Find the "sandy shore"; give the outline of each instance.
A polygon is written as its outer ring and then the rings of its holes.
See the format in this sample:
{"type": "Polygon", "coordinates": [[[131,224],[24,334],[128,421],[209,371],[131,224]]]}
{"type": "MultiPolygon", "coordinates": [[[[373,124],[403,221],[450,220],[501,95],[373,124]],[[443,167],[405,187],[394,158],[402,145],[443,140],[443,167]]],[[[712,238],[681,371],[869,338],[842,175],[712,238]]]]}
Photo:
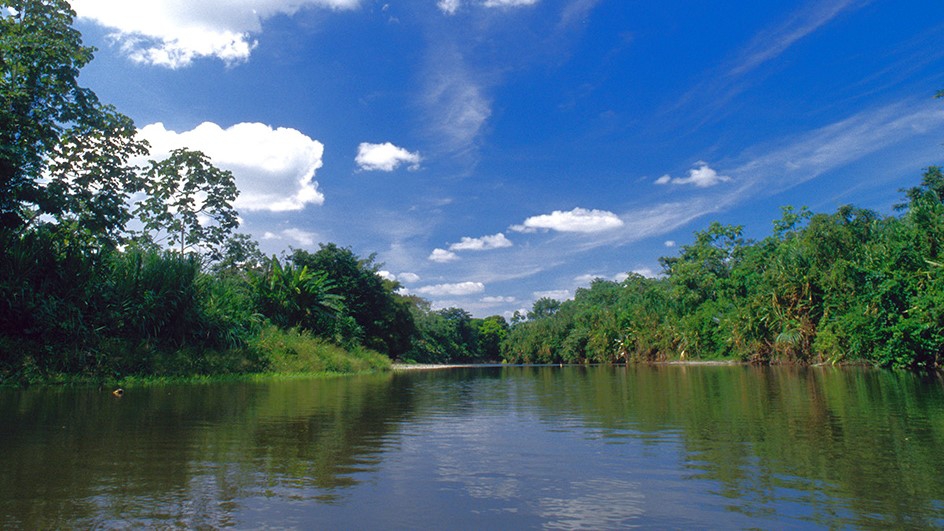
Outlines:
{"type": "Polygon", "coordinates": [[[395,363],[391,365],[391,370],[397,371],[418,370],[432,370],[443,369],[466,368],[497,366],[501,365],[467,364],[405,364],[395,363]]]}
{"type": "Polygon", "coordinates": [[[738,360],[670,360],[668,361],[663,361],[649,362],[649,364],[660,365],[677,365],[710,366],[744,365],[749,363],[738,360]]]}
{"type": "MultiPolygon", "coordinates": [[[[500,364],[409,364],[393,363],[390,370],[398,371],[419,370],[430,370],[464,368],[501,367],[522,366],[513,364],[506,365],[500,364]]],[[[637,364],[662,365],[705,366],[745,365],[748,363],[737,360],[671,360],[672,361],[644,362],[640,362],[637,364]]],[[[560,366],[557,364],[534,364],[533,366],[560,366]]],[[[563,364],[562,367],[573,366],[586,366],[581,364],[572,364],[574,365],[563,364]]]]}

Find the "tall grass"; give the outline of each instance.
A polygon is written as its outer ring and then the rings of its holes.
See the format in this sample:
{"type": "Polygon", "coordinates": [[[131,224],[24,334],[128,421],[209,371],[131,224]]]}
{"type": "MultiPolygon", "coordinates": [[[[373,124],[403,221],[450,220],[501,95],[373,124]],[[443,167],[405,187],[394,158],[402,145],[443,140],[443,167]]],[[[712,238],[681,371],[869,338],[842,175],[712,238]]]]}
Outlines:
{"type": "Polygon", "coordinates": [[[260,356],[264,356],[267,362],[267,370],[276,373],[318,373],[322,372],[353,373],[387,369],[390,365],[389,357],[362,347],[354,347],[348,350],[313,336],[310,332],[297,329],[283,330],[271,325],[266,327],[248,341],[248,348],[258,352],[260,356]]]}

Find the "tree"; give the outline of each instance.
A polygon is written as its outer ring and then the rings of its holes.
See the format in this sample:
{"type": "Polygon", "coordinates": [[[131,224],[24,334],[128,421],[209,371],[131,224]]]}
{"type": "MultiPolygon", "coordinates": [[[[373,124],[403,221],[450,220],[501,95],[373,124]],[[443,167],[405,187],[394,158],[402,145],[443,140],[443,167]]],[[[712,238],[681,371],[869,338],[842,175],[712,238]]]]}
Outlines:
{"type": "Polygon", "coordinates": [[[395,283],[386,283],[377,273],[380,266],[374,262],[374,255],[361,260],[351,249],[340,247],[333,243],[319,245],[320,249],[314,253],[295,248],[288,258],[296,267],[307,266],[311,272],[323,271],[336,287],[336,292],[344,297],[346,310],[363,331],[365,346],[396,357],[410,349],[411,338],[415,331],[415,327],[409,305],[398,300],[394,292],[399,286],[395,283]]]}
{"type": "Polygon", "coordinates": [[[478,357],[487,360],[496,360],[500,359],[501,353],[501,345],[509,333],[509,325],[503,316],[499,315],[495,315],[484,318],[478,323],[477,340],[477,351],[478,357]]]}
{"type": "Polygon", "coordinates": [[[238,194],[232,173],[213,166],[208,157],[201,152],[180,148],[172,151],[167,158],[159,162],[152,160],[145,174],[145,187],[148,197],[139,203],[135,211],[144,224],[144,229],[149,238],[161,233],[182,256],[190,249],[199,248],[212,260],[218,260],[222,257],[223,249],[229,235],[238,225],[238,212],[231,206],[238,194]]]}
{"type": "Polygon", "coordinates": [[[534,320],[549,317],[555,314],[561,308],[561,301],[547,297],[541,297],[533,303],[532,310],[527,314],[528,320],[534,320]]]}
{"type": "Polygon", "coordinates": [[[527,321],[527,317],[526,312],[522,312],[522,310],[515,310],[512,316],[511,321],[511,325],[512,327],[527,321]]]}
{"type": "Polygon", "coordinates": [[[267,259],[261,251],[257,242],[250,236],[246,234],[232,234],[223,244],[220,258],[210,266],[211,272],[218,274],[237,274],[241,272],[259,270],[267,259]]]}
{"type": "Polygon", "coordinates": [[[0,227],[7,233],[19,233],[46,213],[58,221],[71,221],[77,228],[95,233],[98,239],[114,243],[129,216],[126,205],[127,196],[139,188],[139,182],[128,162],[130,158],[146,152],[146,143],[136,140],[133,122],[110,106],[101,104],[92,90],[78,86],[79,71],[93,58],[93,49],[82,44],[80,32],[71,27],[75,14],[65,0],[0,0],[0,227]]]}
{"type": "Polygon", "coordinates": [[[436,312],[450,325],[452,333],[451,342],[454,342],[456,346],[450,354],[452,359],[460,359],[465,361],[469,361],[474,358],[477,350],[477,337],[478,327],[475,323],[470,313],[463,309],[455,307],[441,309],[436,312]]]}
{"type": "Polygon", "coordinates": [[[263,274],[253,276],[256,304],[260,312],[281,328],[302,327],[324,337],[331,339],[337,329],[335,321],[342,317],[344,308],[343,297],[333,292],[334,285],[323,271],[312,272],[305,266],[298,266],[290,263],[283,266],[274,255],[268,262],[263,274]]]}
{"type": "Polygon", "coordinates": [[[415,328],[415,332],[410,336],[410,346],[408,350],[402,353],[399,357],[405,361],[428,363],[444,363],[454,359],[461,350],[457,342],[457,335],[454,323],[450,322],[438,312],[432,311],[430,302],[414,295],[402,297],[408,305],[415,328]]]}

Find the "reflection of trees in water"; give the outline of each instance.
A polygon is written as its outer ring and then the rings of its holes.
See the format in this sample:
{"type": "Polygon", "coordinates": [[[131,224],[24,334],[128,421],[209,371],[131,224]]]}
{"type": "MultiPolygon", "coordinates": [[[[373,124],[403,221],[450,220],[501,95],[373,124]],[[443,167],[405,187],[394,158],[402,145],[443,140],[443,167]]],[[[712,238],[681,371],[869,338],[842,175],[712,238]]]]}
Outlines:
{"type": "Polygon", "coordinates": [[[254,496],[312,497],[330,502],[346,486],[356,483],[355,473],[376,467],[377,456],[393,431],[411,415],[413,395],[408,381],[380,375],[322,380],[156,387],[130,390],[121,400],[111,397],[107,391],[44,389],[0,393],[0,506],[0,527],[42,528],[154,524],[192,527],[226,525],[242,499],[254,496]]]}
{"type": "Polygon", "coordinates": [[[758,517],[773,516],[788,501],[809,507],[809,521],[854,526],[931,526],[943,519],[944,465],[939,454],[944,445],[944,387],[939,380],[924,380],[911,374],[856,368],[630,366],[625,368],[581,368],[574,370],[526,368],[534,387],[521,392],[534,397],[548,421],[556,424],[566,415],[576,415],[582,424],[610,441],[625,437],[660,440],[673,433],[683,442],[692,478],[716,481],[731,510],[758,517]]]}
{"type": "Polygon", "coordinates": [[[603,527],[661,516],[644,496],[679,492],[667,506],[685,507],[685,480],[712,488],[732,514],[833,526],[868,527],[923,527],[941,524],[944,465],[938,457],[944,444],[944,388],[939,381],[926,382],[912,375],[860,369],[641,366],[624,368],[503,368],[318,380],[133,389],[120,400],[103,391],[55,389],[0,391],[0,528],[96,527],[144,525],[217,526],[242,523],[248,512],[268,507],[267,498],[333,503],[353,492],[346,488],[378,468],[382,453],[396,445],[398,455],[432,467],[440,484],[456,486],[471,500],[498,500],[483,507],[516,509],[526,499],[545,525],[569,526],[592,517],[603,527]],[[549,446],[572,437],[598,439],[586,456],[605,468],[613,444],[635,453],[643,469],[647,459],[664,460],[666,465],[644,470],[620,470],[607,477],[580,477],[572,482],[559,473],[562,465],[580,467],[580,461],[555,461],[561,448],[549,446]],[[677,451],[686,467],[678,484],[653,485],[652,481],[675,481],[657,475],[674,466],[677,451]],[[532,441],[517,425],[532,426],[537,419],[552,436],[532,441]],[[409,421],[409,438],[400,436],[409,421]]]}

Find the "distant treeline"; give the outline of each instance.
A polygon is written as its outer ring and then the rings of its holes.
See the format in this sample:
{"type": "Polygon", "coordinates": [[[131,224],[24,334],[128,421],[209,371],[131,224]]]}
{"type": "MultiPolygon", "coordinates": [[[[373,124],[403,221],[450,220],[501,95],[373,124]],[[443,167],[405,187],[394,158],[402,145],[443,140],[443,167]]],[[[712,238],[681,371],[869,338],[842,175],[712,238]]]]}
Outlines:
{"type": "Polygon", "coordinates": [[[806,209],[783,208],[783,217],[774,223],[772,235],[760,241],[745,241],[741,227],[711,224],[675,257],[662,258],[663,274],[657,279],[634,275],[619,283],[596,279],[589,288],[578,290],[573,301],[539,300],[525,322],[514,325],[502,348],[504,359],[511,362],[612,362],[676,359],[734,359],[764,363],[805,363],[861,361],[887,367],[933,370],[941,368],[944,357],[944,177],[937,166],[926,170],[920,185],[904,191],[905,202],[896,207],[900,216],[883,216],[869,210],[844,205],[833,214],[812,214],[806,209]]]}

